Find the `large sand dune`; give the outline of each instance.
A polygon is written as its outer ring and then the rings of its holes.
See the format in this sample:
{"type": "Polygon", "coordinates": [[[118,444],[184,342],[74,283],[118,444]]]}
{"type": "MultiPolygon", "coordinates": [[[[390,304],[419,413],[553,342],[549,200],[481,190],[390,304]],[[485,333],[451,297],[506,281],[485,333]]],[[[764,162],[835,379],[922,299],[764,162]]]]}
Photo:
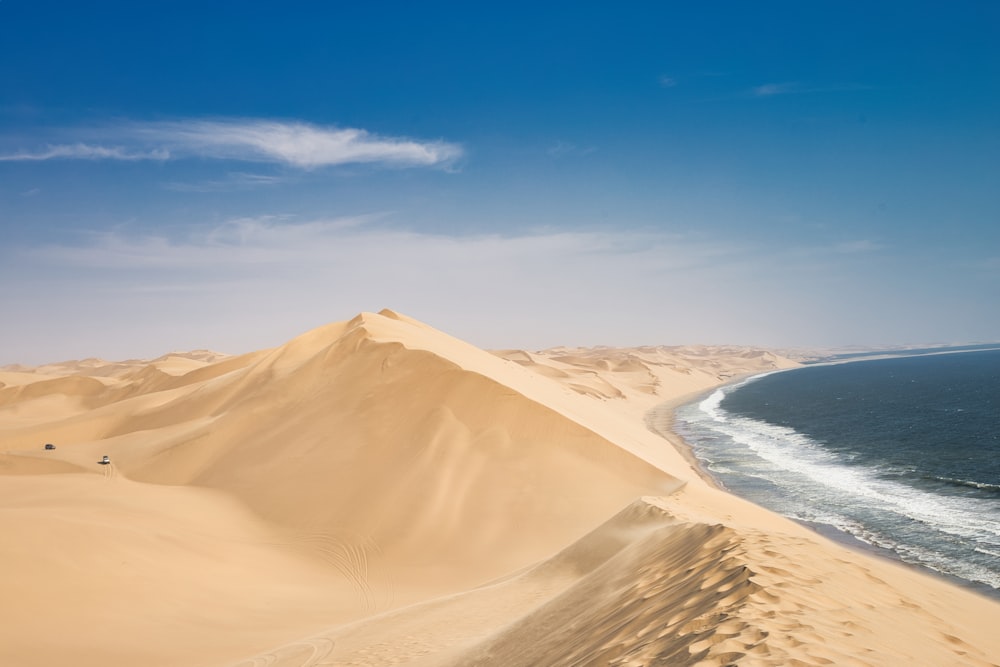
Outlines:
{"type": "Polygon", "coordinates": [[[1000,662],[1000,605],[915,571],[840,547],[792,523],[708,486],[678,449],[650,429],[669,430],[669,404],[739,375],[794,365],[768,352],[743,348],[568,349],[486,353],[413,320],[385,310],[315,329],[279,348],[233,357],[203,351],[114,364],[95,359],[0,371],[0,665],[308,665],[989,664],[1000,662]]]}

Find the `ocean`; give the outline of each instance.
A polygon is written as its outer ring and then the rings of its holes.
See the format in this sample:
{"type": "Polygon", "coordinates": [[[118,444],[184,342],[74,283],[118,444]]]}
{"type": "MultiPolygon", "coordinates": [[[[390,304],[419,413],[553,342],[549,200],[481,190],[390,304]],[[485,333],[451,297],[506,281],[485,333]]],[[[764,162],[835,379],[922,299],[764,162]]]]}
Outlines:
{"type": "Polygon", "coordinates": [[[987,593],[1000,596],[1000,349],[815,365],[757,376],[723,388],[675,412],[675,427],[710,474],[727,490],[793,519],[835,528],[899,559],[962,580],[987,593]]]}

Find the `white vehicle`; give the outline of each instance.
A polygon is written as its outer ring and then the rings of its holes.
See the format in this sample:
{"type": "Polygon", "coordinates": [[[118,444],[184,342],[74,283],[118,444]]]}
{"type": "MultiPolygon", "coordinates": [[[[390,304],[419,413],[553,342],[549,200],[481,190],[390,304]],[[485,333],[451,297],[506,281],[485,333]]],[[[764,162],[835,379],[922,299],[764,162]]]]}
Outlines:
{"type": "Polygon", "coordinates": [[[108,455],[104,455],[99,463],[103,465],[111,464],[110,463],[110,459],[108,455]]]}

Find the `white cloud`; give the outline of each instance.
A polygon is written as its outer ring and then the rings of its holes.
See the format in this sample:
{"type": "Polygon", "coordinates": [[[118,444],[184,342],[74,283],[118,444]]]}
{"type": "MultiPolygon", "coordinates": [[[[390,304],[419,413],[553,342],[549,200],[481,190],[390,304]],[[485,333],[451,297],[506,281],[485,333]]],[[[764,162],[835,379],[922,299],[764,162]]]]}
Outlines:
{"type": "Polygon", "coordinates": [[[71,159],[102,160],[106,159],[132,161],[141,160],[165,160],[170,158],[169,152],[165,149],[139,150],[131,150],[121,146],[105,146],[80,143],[73,144],[49,145],[42,149],[34,152],[24,151],[0,155],[0,161],[41,161],[53,159],[71,159]]]}
{"type": "Polygon", "coordinates": [[[442,141],[422,141],[406,138],[381,136],[361,129],[313,125],[305,122],[276,121],[257,119],[188,120],[123,124],[97,131],[100,143],[74,143],[50,145],[41,150],[16,152],[0,156],[0,160],[11,161],[62,159],[159,160],[192,157],[282,164],[303,169],[355,163],[375,163],[390,166],[410,167],[449,166],[464,153],[460,145],[442,141]]]}
{"type": "Polygon", "coordinates": [[[667,87],[665,88],[673,87],[677,85],[677,80],[672,77],[664,75],[659,76],[659,83],[661,87],[667,87]]]}
{"type": "Polygon", "coordinates": [[[282,163],[305,169],[350,163],[379,163],[404,166],[432,166],[452,162],[463,154],[458,145],[440,141],[422,142],[405,138],[383,137],[359,129],[326,127],[304,123],[238,119],[234,120],[203,120],[138,124],[131,129],[137,136],[179,152],[205,157],[282,163]]]}

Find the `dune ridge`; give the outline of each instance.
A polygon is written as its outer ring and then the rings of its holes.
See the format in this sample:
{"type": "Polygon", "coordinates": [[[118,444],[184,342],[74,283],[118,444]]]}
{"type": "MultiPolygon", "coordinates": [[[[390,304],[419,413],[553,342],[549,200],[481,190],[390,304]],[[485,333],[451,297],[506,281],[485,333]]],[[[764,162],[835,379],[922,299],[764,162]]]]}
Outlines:
{"type": "Polygon", "coordinates": [[[0,545],[0,589],[11,592],[0,605],[0,663],[15,665],[268,665],[857,664],[996,664],[1000,645],[989,630],[1000,617],[998,604],[908,569],[842,548],[793,523],[708,486],[685,456],[646,425],[669,426],[668,405],[736,377],[796,365],[770,351],[741,347],[566,348],[485,352],[405,316],[386,310],[319,327],[273,349],[233,357],[212,352],[172,353],[151,361],[103,362],[97,359],[0,370],[0,531],[15,538],[0,545]]]}

